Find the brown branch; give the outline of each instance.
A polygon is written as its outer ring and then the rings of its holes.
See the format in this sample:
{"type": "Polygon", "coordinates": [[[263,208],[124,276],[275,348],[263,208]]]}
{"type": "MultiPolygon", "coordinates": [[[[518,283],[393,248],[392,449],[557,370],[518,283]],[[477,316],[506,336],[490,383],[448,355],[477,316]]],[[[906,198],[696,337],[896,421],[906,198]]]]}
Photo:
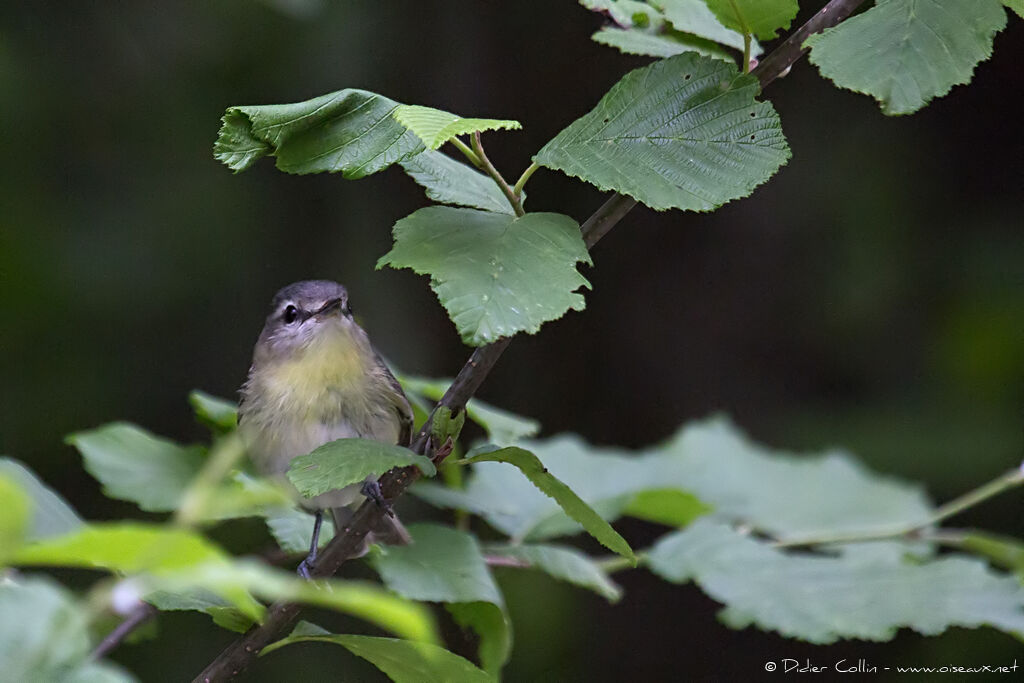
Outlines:
{"type": "MultiPolygon", "coordinates": [[[[287,631],[297,622],[301,605],[278,602],[269,608],[264,623],[253,628],[227,648],[194,679],[193,683],[210,683],[234,678],[245,669],[264,647],[285,636],[287,631]]],[[[447,407],[455,414],[461,411],[479,387],[510,342],[510,338],[504,338],[474,351],[413,441],[411,449],[420,454],[429,454],[432,419],[438,408],[447,407]]],[[[806,52],[801,46],[807,36],[836,24],[851,13],[864,0],[833,0],[767,57],[754,72],[763,86],[777,78],[806,52]]],[[[338,531],[310,571],[314,577],[326,577],[335,574],[343,563],[360,551],[365,537],[383,513],[376,505],[367,500],[355,512],[348,527],[338,531]]],[[[635,199],[617,193],[606,201],[580,228],[588,249],[592,247],[638,203],[635,199]]],[[[378,480],[385,499],[394,500],[422,475],[420,470],[415,466],[392,470],[378,480]]],[[[474,139],[476,150],[489,174],[496,180],[515,207],[514,194],[500,176],[482,153],[478,140],[474,139]]]]}

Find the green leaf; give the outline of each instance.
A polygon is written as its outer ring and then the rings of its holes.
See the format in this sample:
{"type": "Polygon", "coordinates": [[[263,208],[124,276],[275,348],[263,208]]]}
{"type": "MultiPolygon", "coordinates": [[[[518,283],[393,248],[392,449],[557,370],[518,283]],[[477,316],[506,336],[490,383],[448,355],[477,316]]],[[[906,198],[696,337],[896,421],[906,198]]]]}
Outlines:
{"type": "Polygon", "coordinates": [[[346,89],[294,104],[231,107],[226,110],[214,149],[214,157],[237,172],[248,169],[260,158],[268,155],[275,156],[277,168],[289,173],[341,172],[346,179],[359,179],[421,152],[424,148],[418,137],[396,121],[391,115],[398,103],[375,93],[354,89],[346,89]]]}
{"type": "Polygon", "coordinates": [[[1015,12],[1019,16],[1024,20],[1024,0],[1002,0],[1003,5],[1015,12]]]}
{"type": "MultiPolygon", "coordinates": [[[[314,522],[313,516],[306,512],[290,507],[280,507],[272,510],[266,517],[266,525],[283,551],[295,554],[304,554],[308,552],[312,541],[312,533],[314,522]]],[[[324,547],[334,536],[333,520],[330,515],[325,515],[319,539],[319,547],[324,547]]]]}
{"type": "Polygon", "coordinates": [[[261,654],[265,654],[284,646],[299,642],[321,642],[342,645],[354,654],[371,662],[392,679],[396,683],[444,683],[448,682],[469,683],[494,683],[494,679],[467,660],[436,645],[386,638],[356,635],[312,635],[308,636],[291,636],[265,647],[261,654]]]}
{"type": "Polygon", "coordinates": [[[750,33],[762,39],[776,38],[778,29],[788,29],[799,8],[796,0],[705,0],[709,8],[724,26],[741,33],[750,33]]]}
{"type": "Polygon", "coordinates": [[[622,53],[658,57],[669,57],[687,52],[691,52],[708,57],[733,63],[733,58],[715,43],[701,38],[677,31],[652,32],[639,29],[624,29],[612,27],[605,27],[590,36],[595,42],[616,48],[622,53]]]}
{"type": "Polygon", "coordinates": [[[536,333],[544,322],[560,318],[568,309],[583,310],[584,298],[574,290],[590,284],[576,269],[576,262],[591,263],[577,223],[565,215],[549,213],[531,213],[518,217],[462,208],[433,206],[421,209],[398,221],[394,227],[395,246],[378,261],[377,267],[409,268],[420,274],[430,274],[432,287],[467,344],[480,346],[522,331],[536,333]]]}
{"type": "Polygon", "coordinates": [[[623,511],[625,515],[636,518],[678,527],[686,526],[699,517],[711,511],[711,507],[689,492],[676,489],[653,489],[639,492],[630,501],[623,511]]]}
{"type": "Polygon", "coordinates": [[[203,460],[203,449],[197,446],[185,447],[155,436],[136,426],[125,423],[114,423],[89,431],[76,433],[67,437],[66,442],[76,447],[83,457],[86,470],[102,483],[104,493],[108,497],[135,502],[144,510],[152,512],[172,511],[176,509],[186,488],[198,472],[203,460]]]}
{"type": "MultiPolygon", "coordinates": [[[[487,442],[499,445],[511,445],[522,439],[534,436],[540,431],[540,424],[535,420],[517,415],[474,398],[469,400],[465,411],[469,418],[482,427],[487,432],[487,442]]],[[[446,392],[452,380],[447,378],[437,379],[430,379],[401,374],[396,374],[406,393],[425,397],[433,401],[439,401],[446,392]]]]}
{"type": "Polygon", "coordinates": [[[1020,578],[1024,581],[1024,541],[1016,538],[973,530],[966,533],[959,545],[965,550],[986,557],[994,564],[1017,573],[1020,578]]]}
{"type": "Polygon", "coordinates": [[[1006,16],[998,0],[880,0],[871,9],[805,41],[805,45],[811,48],[810,60],[819,67],[821,73],[841,87],[870,95],[879,101],[884,113],[891,115],[909,114],[925,106],[932,98],[945,95],[955,85],[970,82],[975,65],[991,56],[994,35],[1006,25],[1006,16]]]}
{"type": "MultiPolygon", "coordinates": [[[[677,31],[685,32],[740,51],[744,50],[743,33],[726,28],[713,13],[705,0],[653,0],[653,4],[660,8],[665,17],[677,31]]],[[[761,55],[762,49],[756,40],[752,40],[751,56],[761,55]]]]}
{"type": "Polygon", "coordinates": [[[401,166],[414,181],[426,189],[426,196],[435,202],[471,207],[493,212],[514,215],[514,211],[508,200],[491,178],[440,152],[428,150],[400,162],[401,166]]]}
{"type": "Polygon", "coordinates": [[[617,24],[624,27],[655,27],[664,20],[657,9],[645,3],[634,0],[580,0],[580,4],[592,11],[604,13],[617,24]]]}
{"type": "Polygon", "coordinates": [[[400,105],[393,110],[392,115],[396,120],[417,135],[428,150],[437,150],[446,142],[458,136],[478,132],[502,129],[512,130],[523,128],[518,121],[474,118],[464,118],[445,111],[418,105],[400,105]]]}
{"type": "Polygon", "coordinates": [[[127,683],[136,679],[102,663],[93,663],[90,658],[89,611],[75,600],[71,594],[51,579],[44,577],[22,577],[16,580],[10,578],[0,579],[0,659],[0,670],[6,681],[36,681],[52,683],[71,683],[77,681],[101,681],[105,683],[127,683]]]}
{"type": "Polygon", "coordinates": [[[409,599],[446,603],[450,607],[455,604],[464,605],[453,609],[453,614],[480,635],[481,660],[487,670],[496,671],[506,662],[511,649],[511,624],[505,611],[503,598],[487,566],[477,540],[469,534],[444,526],[429,524],[414,524],[408,530],[414,542],[405,546],[383,546],[369,559],[388,588],[409,599]]]}
{"type": "Polygon", "coordinates": [[[458,626],[464,629],[472,629],[479,637],[478,655],[480,664],[484,671],[498,679],[502,668],[509,658],[512,650],[512,633],[510,619],[504,611],[487,602],[464,602],[460,603],[447,603],[445,606],[458,626]]]}
{"type": "Polygon", "coordinates": [[[707,211],[748,194],[772,176],[791,155],[772,104],[755,102],[758,83],[751,75],[739,75],[734,66],[691,54],[681,54],[630,72],[606,93],[595,109],[562,131],[533,157],[536,163],[578,177],[602,189],[622,192],[657,210],[672,208],[707,211]]]}
{"type": "Polygon", "coordinates": [[[292,460],[287,475],[290,480],[303,496],[309,498],[356,483],[361,483],[371,476],[383,474],[393,468],[415,465],[427,476],[436,475],[436,469],[430,459],[414,453],[406,448],[369,439],[347,438],[326,443],[307,455],[297,457],[292,460]]]}
{"type": "Polygon", "coordinates": [[[143,599],[161,611],[196,611],[208,614],[217,626],[239,633],[244,633],[256,622],[236,608],[232,607],[230,603],[207,590],[201,589],[190,589],[175,592],[160,590],[148,593],[143,599]]]}
{"type": "Polygon", "coordinates": [[[468,463],[489,462],[497,462],[511,464],[518,468],[534,486],[557,503],[567,515],[579,523],[586,531],[603,545],[614,552],[635,561],[635,557],[627,542],[593,509],[568,486],[548,471],[539,458],[529,451],[516,447],[507,447],[480,453],[467,458],[468,463]]]}
{"type": "Polygon", "coordinates": [[[8,559],[20,548],[26,537],[31,516],[32,501],[28,495],[14,479],[4,474],[0,474],[0,526],[0,566],[5,565],[8,559]]]}
{"type": "Polygon", "coordinates": [[[931,562],[905,562],[870,557],[788,554],[713,521],[698,520],[689,529],[667,535],[648,553],[651,570],[671,582],[695,581],[708,595],[727,606],[721,617],[732,628],[742,628],[750,624],[822,645],[843,638],[890,640],[900,627],[909,627],[925,635],[937,635],[953,625],[970,628],[987,625],[1015,634],[1024,634],[1024,588],[1013,578],[990,571],[982,562],[960,556],[944,556],[931,562]]]}
{"type": "Polygon", "coordinates": [[[31,500],[29,515],[30,523],[25,540],[33,540],[65,534],[78,528],[83,524],[82,520],[64,499],[40,480],[28,467],[16,460],[0,456],[0,474],[15,481],[31,500]]]}
{"type": "Polygon", "coordinates": [[[266,515],[269,509],[292,504],[294,493],[281,482],[268,478],[254,477],[246,473],[235,471],[224,481],[219,483],[203,504],[201,519],[205,521],[214,521],[266,515]]]}
{"type": "Polygon", "coordinates": [[[593,591],[604,597],[610,602],[616,602],[622,597],[622,591],[594,561],[582,552],[571,548],[551,545],[504,545],[500,546],[489,546],[486,550],[490,554],[523,562],[556,578],[593,591]]]}
{"type": "Polygon", "coordinates": [[[226,433],[237,427],[238,407],[235,402],[216,397],[199,390],[193,390],[189,395],[189,402],[192,406],[199,421],[209,427],[216,433],[226,433]]]}

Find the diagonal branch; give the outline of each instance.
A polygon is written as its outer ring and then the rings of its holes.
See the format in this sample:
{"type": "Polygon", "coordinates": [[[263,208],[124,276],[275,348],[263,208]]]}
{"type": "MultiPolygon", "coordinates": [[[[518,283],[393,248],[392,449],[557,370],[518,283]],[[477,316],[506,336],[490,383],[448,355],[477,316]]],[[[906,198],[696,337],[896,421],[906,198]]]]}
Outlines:
{"type": "MultiPolygon", "coordinates": [[[[285,636],[297,621],[301,608],[299,604],[278,602],[269,608],[264,623],[253,628],[227,648],[194,679],[193,683],[210,683],[234,678],[246,668],[264,647],[285,636]]],[[[474,351],[413,441],[411,449],[420,454],[429,454],[433,450],[430,441],[432,419],[438,407],[448,407],[454,415],[461,411],[485,379],[511,340],[504,338],[474,351]]],[[[865,0],[832,0],[826,6],[767,57],[753,73],[764,87],[781,75],[807,51],[801,47],[807,36],[839,23],[865,0]]],[[[315,578],[334,575],[344,562],[358,553],[367,534],[383,514],[379,507],[367,501],[358,508],[347,527],[339,532],[322,552],[311,573],[315,578]]],[[[587,248],[592,247],[636,205],[636,200],[617,193],[604,203],[581,227],[587,248]]],[[[385,499],[394,500],[422,475],[417,466],[391,470],[378,480],[385,499]]]]}

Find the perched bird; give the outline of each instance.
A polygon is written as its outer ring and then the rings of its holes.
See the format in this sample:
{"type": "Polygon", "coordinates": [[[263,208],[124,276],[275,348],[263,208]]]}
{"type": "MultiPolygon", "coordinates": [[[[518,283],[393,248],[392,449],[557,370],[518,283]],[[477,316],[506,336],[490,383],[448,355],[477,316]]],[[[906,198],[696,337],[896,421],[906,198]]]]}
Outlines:
{"type": "MultiPolygon", "coordinates": [[[[411,407],[400,385],[373,348],[364,330],[354,321],[346,289],[334,281],[314,280],[294,283],[281,289],[274,297],[268,317],[256,343],[249,375],[241,390],[239,429],[253,462],[263,474],[283,479],[291,460],[333,440],[354,437],[378,440],[390,444],[409,445],[413,421],[411,407]]],[[[315,512],[314,533],[309,555],[297,569],[306,577],[315,559],[323,510],[331,509],[337,530],[343,529],[362,493],[382,504],[377,481],[373,479],[301,501],[303,506],[315,512]]],[[[373,530],[374,539],[393,544],[408,542],[408,534],[392,514],[384,516],[382,527],[373,530]]]]}

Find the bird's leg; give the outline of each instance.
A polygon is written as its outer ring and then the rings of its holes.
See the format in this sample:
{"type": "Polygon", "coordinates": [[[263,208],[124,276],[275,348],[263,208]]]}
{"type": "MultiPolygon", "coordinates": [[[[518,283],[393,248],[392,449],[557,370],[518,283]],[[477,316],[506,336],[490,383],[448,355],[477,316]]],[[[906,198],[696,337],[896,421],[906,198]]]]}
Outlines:
{"type": "Polygon", "coordinates": [[[394,517],[391,502],[385,499],[383,495],[378,481],[371,477],[365,480],[361,488],[361,493],[373,502],[377,507],[382,509],[390,517],[394,517]]]}
{"type": "Polygon", "coordinates": [[[317,558],[320,531],[323,518],[323,514],[321,510],[317,510],[315,514],[315,519],[311,543],[309,552],[306,558],[298,565],[297,572],[302,578],[308,579],[312,578],[310,572],[317,558]]]}

